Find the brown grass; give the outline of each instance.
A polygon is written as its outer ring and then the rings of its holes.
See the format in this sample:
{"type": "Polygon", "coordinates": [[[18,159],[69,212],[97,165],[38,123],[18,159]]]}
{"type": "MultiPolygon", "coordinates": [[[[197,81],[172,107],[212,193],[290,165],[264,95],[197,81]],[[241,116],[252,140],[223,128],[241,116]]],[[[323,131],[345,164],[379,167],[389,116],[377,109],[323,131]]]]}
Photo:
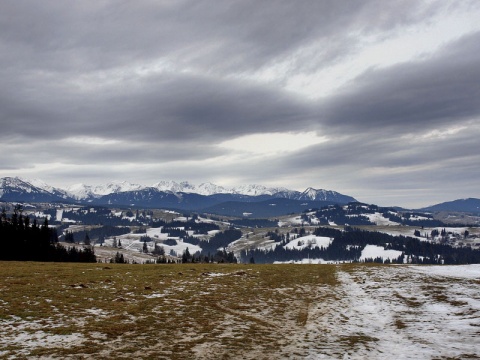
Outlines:
{"type": "Polygon", "coordinates": [[[95,354],[95,358],[211,358],[214,351],[217,358],[241,356],[247,346],[256,358],[273,358],[284,344],[284,338],[307,323],[309,303],[321,300],[322,294],[318,289],[334,287],[336,283],[335,266],[309,265],[141,265],[61,264],[21,262],[0,262],[0,316],[1,334],[8,346],[1,345],[0,357],[30,358],[41,357],[88,358],[95,354]],[[14,339],[25,334],[40,337],[37,342],[19,343],[14,339]],[[75,339],[71,343],[61,341],[69,337],[75,339]]]}

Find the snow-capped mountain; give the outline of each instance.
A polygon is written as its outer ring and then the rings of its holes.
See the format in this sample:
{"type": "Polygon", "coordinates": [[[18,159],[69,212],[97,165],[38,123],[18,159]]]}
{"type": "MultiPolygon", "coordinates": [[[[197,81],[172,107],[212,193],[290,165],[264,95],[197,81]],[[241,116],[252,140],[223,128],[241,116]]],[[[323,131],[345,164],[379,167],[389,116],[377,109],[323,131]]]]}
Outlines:
{"type": "Polygon", "coordinates": [[[32,183],[17,177],[6,177],[0,179],[0,200],[5,201],[21,202],[26,201],[36,202],[51,201],[60,201],[64,199],[62,196],[57,195],[55,188],[52,187],[52,191],[48,191],[33,185],[32,183]]]}
{"type": "Polygon", "coordinates": [[[0,200],[9,201],[54,202],[65,201],[106,205],[110,204],[148,206],[166,206],[193,209],[198,209],[228,201],[241,202],[252,202],[278,198],[299,201],[324,201],[338,203],[347,203],[356,200],[352,197],[340,194],[334,191],[318,190],[311,188],[301,192],[280,187],[266,187],[262,185],[246,185],[235,187],[225,187],[206,182],[197,186],[187,181],[178,182],[172,181],[160,181],[150,186],[144,186],[123,181],[115,181],[100,185],[75,184],[64,189],[60,189],[49,185],[39,179],[31,180],[16,178],[2,178],[0,185],[0,200]]]}
{"type": "Polygon", "coordinates": [[[300,200],[323,201],[333,201],[341,203],[346,203],[351,202],[356,200],[351,197],[347,196],[334,191],[321,189],[316,189],[309,187],[296,198],[300,200]]]}
{"type": "Polygon", "coordinates": [[[100,196],[96,195],[93,189],[95,187],[87,185],[86,185],[82,183],[78,183],[67,187],[66,190],[67,192],[73,199],[78,200],[83,200],[83,199],[99,197],[100,196]]]}
{"type": "Polygon", "coordinates": [[[207,195],[220,194],[230,193],[229,189],[224,187],[213,184],[209,182],[205,183],[203,183],[199,185],[196,189],[196,193],[203,195],[207,195]]]}
{"type": "Polygon", "coordinates": [[[38,188],[46,191],[52,193],[58,192],[61,189],[58,189],[46,183],[40,179],[24,179],[19,177],[18,179],[24,182],[34,186],[38,188]]]}
{"type": "Polygon", "coordinates": [[[175,193],[194,193],[202,195],[227,194],[234,194],[250,196],[271,195],[286,192],[293,192],[285,188],[269,188],[262,185],[250,184],[252,185],[244,185],[236,187],[224,187],[209,182],[203,183],[197,186],[187,181],[185,181],[178,183],[174,181],[161,181],[151,186],[161,191],[167,191],[175,193]]]}
{"type": "Polygon", "coordinates": [[[113,193],[132,191],[140,190],[145,187],[139,184],[134,184],[124,181],[115,181],[102,185],[96,186],[92,191],[97,195],[105,195],[113,193]]]}
{"type": "Polygon", "coordinates": [[[161,191],[166,191],[176,193],[183,192],[187,193],[191,193],[195,192],[196,187],[188,182],[189,181],[185,181],[178,183],[174,181],[164,181],[162,180],[152,185],[151,187],[155,188],[161,191]]]}
{"type": "Polygon", "coordinates": [[[245,185],[237,187],[232,188],[232,193],[251,196],[270,195],[272,195],[286,191],[289,191],[285,188],[269,188],[262,185],[252,184],[250,185],[245,185]]]}
{"type": "Polygon", "coordinates": [[[101,185],[94,186],[88,185],[81,183],[72,185],[66,188],[66,192],[73,198],[77,200],[82,200],[92,198],[99,198],[102,196],[110,194],[115,193],[130,191],[140,190],[145,187],[138,184],[134,184],[124,181],[114,181],[109,183],[101,185]]]}

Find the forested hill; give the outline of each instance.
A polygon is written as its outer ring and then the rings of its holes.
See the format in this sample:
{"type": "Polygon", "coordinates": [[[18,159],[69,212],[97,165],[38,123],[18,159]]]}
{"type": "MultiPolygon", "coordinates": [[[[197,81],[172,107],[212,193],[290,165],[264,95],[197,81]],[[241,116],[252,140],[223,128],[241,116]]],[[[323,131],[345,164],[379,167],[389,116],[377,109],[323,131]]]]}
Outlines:
{"type": "Polygon", "coordinates": [[[373,245],[388,250],[397,250],[397,257],[385,259],[379,256],[361,260],[367,262],[392,263],[450,264],[465,264],[480,263],[480,250],[474,250],[469,247],[455,247],[445,244],[439,244],[421,240],[411,237],[389,235],[384,233],[361,230],[357,228],[346,227],[344,231],[325,227],[319,227],[314,231],[313,236],[330,238],[331,242],[326,246],[307,246],[287,247],[288,240],[281,240],[269,249],[255,249],[247,251],[242,254],[242,261],[246,262],[265,263],[288,261],[301,261],[305,259],[320,259],[324,261],[343,262],[355,262],[360,261],[362,252],[367,245],[373,245]]]}

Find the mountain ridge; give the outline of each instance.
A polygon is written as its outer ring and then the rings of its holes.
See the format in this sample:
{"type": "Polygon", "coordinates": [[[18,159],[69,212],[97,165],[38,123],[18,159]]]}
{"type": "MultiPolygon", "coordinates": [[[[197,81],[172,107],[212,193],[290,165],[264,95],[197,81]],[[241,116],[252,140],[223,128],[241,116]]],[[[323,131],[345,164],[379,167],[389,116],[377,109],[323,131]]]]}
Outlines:
{"type": "MultiPolygon", "coordinates": [[[[257,213],[260,205],[246,205],[241,203],[257,203],[275,199],[290,199],[293,203],[282,203],[278,208],[280,213],[288,208],[302,209],[319,206],[322,202],[326,204],[347,204],[353,202],[359,202],[355,198],[331,190],[317,189],[310,187],[302,192],[281,187],[269,187],[253,184],[236,187],[223,187],[208,182],[195,185],[187,181],[180,182],[170,181],[159,181],[150,186],[145,186],[124,181],[114,181],[97,186],[82,184],[72,185],[63,189],[48,184],[39,179],[28,179],[17,177],[5,177],[0,179],[0,201],[9,202],[58,202],[78,204],[129,206],[152,208],[158,207],[181,210],[196,211],[220,209],[219,205],[225,203],[226,208],[232,208],[236,202],[238,209],[244,208],[244,212],[251,212],[246,208],[255,208],[257,213]]],[[[480,198],[468,198],[449,201],[415,210],[430,212],[453,212],[480,213],[480,198]]],[[[274,212],[262,209],[262,212],[274,212]]],[[[409,209],[400,209],[406,211],[409,209]]]]}
{"type": "Polygon", "coordinates": [[[177,204],[189,208],[203,208],[212,206],[223,201],[232,201],[247,202],[260,201],[275,198],[282,198],[300,201],[327,201],[335,203],[347,203],[358,200],[350,196],[342,194],[332,190],[316,189],[310,187],[302,192],[281,187],[268,187],[261,185],[253,184],[236,187],[225,187],[216,185],[212,183],[202,183],[198,186],[186,181],[181,182],[169,181],[160,181],[150,186],[144,186],[123,181],[117,181],[95,186],[83,184],[72,185],[64,189],[51,186],[38,179],[30,180],[10,177],[0,179],[0,200],[19,201],[38,201],[39,197],[44,201],[62,201],[99,204],[107,204],[147,206],[161,206],[166,203],[170,206],[177,204]],[[37,194],[37,196],[31,196],[27,194],[37,194]],[[53,199],[48,200],[49,194],[53,199]]]}
{"type": "Polygon", "coordinates": [[[456,211],[463,212],[480,213],[480,199],[476,198],[465,198],[463,199],[459,199],[451,201],[444,202],[426,207],[419,210],[426,211],[456,211]]]}

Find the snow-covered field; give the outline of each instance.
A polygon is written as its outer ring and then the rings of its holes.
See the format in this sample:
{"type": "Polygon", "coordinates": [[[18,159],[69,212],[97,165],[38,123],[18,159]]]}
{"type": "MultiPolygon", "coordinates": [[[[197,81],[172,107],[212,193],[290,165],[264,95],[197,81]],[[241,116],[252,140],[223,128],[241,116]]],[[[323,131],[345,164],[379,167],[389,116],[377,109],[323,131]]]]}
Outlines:
{"type": "Polygon", "coordinates": [[[309,319],[306,326],[306,335],[312,346],[308,352],[308,357],[314,359],[379,359],[390,358],[401,359],[480,358],[480,265],[472,265],[463,267],[448,266],[442,267],[437,266],[425,267],[421,266],[357,267],[355,272],[340,270],[337,274],[340,284],[335,290],[335,295],[328,303],[316,304],[311,307],[309,319]]]}
{"type": "MultiPolygon", "coordinates": [[[[114,256],[116,251],[123,253],[128,258],[133,260],[142,262],[146,258],[142,256],[138,259],[138,253],[142,251],[144,242],[140,239],[144,236],[151,237],[152,241],[147,242],[147,247],[149,252],[153,252],[156,241],[159,247],[160,246],[164,248],[166,254],[170,254],[172,252],[177,256],[181,256],[188,247],[190,253],[193,254],[202,250],[200,246],[184,242],[181,238],[177,237],[169,236],[169,234],[161,232],[161,228],[149,228],[146,233],[138,233],[136,234],[130,233],[114,237],[116,240],[121,242],[121,249],[114,249],[112,256],[114,256]],[[168,245],[161,242],[168,239],[176,240],[176,245],[168,245]]],[[[113,237],[105,240],[105,245],[111,247],[114,241],[113,237]]],[[[105,254],[108,256],[107,249],[104,249],[105,254]]],[[[154,259],[149,255],[148,260],[154,259]]],[[[97,245],[96,250],[101,249],[97,245]]],[[[192,233],[189,235],[193,235],[193,231],[192,233]]]]}
{"type": "Polygon", "coordinates": [[[64,265],[26,264],[19,273],[15,263],[0,264],[0,358],[108,358],[209,359],[228,358],[251,359],[480,359],[480,265],[451,266],[301,265],[154,265],[146,266],[110,265],[64,265]]]}
{"type": "Polygon", "coordinates": [[[360,261],[364,261],[366,259],[374,259],[378,257],[382,258],[385,260],[389,259],[390,260],[394,260],[398,258],[402,253],[401,251],[395,250],[385,250],[383,246],[370,245],[366,245],[361,254],[360,261]]]}
{"type": "Polygon", "coordinates": [[[332,241],[332,239],[328,237],[323,237],[311,235],[303,236],[291,241],[285,245],[285,249],[295,249],[300,250],[306,248],[324,247],[325,248],[329,247],[332,241]]]}

